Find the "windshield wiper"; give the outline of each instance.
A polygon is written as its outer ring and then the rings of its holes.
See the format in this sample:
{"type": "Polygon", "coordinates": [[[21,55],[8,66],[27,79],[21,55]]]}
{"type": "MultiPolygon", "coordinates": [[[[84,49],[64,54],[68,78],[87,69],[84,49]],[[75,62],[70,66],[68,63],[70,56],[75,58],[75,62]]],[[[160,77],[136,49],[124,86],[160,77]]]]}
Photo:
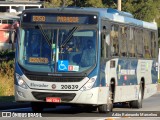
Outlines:
{"type": "Polygon", "coordinates": [[[44,31],[43,27],[41,26],[43,25],[36,25],[38,26],[34,26],[38,29],[39,29],[46,41],[49,46],[51,46],[51,43],[48,37],[44,31]]]}
{"type": "Polygon", "coordinates": [[[77,29],[79,27],[73,27],[71,31],[67,34],[70,34],[68,36],[61,45],[62,48],[65,47],[66,44],[70,41],[73,36],[73,34],[77,29]]]}

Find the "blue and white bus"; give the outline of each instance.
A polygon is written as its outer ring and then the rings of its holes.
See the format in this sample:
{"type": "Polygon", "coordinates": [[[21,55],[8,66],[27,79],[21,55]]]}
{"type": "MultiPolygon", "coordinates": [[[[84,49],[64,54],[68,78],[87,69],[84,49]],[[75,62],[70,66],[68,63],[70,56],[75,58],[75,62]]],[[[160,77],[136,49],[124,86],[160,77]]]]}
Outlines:
{"type": "Polygon", "coordinates": [[[36,9],[24,10],[20,19],[20,26],[17,33],[17,37],[15,67],[15,98],[17,102],[31,102],[31,104],[33,111],[41,111],[46,107],[55,106],[64,104],[89,106],[89,108],[98,108],[98,112],[103,112],[112,111],[113,107],[113,103],[118,103],[127,102],[133,108],[141,108],[143,99],[147,98],[156,93],[157,89],[158,65],[157,60],[158,52],[157,25],[154,23],[145,22],[134,18],[130,13],[122,12],[114,9],[106,8],[60,8],[48,9],[36,9]]]}

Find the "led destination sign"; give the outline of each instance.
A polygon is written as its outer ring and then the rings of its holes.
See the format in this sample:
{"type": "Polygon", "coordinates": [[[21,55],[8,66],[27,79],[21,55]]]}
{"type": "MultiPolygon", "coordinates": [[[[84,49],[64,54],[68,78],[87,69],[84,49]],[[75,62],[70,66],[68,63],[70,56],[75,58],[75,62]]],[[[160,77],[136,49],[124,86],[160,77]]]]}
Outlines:
{"type": "Polygon", "coordinates": [[[24,15],[23,16],[23,22],[26,23],[44,23],[48,24],[46,23],[65,24],[97,24],[97,17],[96,15],[92,15],[78,14],[48,14],[50,13],[42,14],[32,13],[28,13],[24,15]]]}
{"type": "MultiPolygon", "coordinates": [[[[79,23],[79,17],[75,17],[61,16],[57,16],[56,18],[56,22],[59,23],[79,23]]],[[[47,16],[32,16],[32,22],[47,22],[46,19],[47,21],[46,17],[47,16]]]]}

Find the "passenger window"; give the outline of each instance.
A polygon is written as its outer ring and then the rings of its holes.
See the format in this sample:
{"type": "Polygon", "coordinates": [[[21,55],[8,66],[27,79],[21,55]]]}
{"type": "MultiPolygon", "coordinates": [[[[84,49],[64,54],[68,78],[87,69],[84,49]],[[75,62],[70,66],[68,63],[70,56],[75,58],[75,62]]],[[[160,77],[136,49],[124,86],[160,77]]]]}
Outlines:
{"type": "Polygon", "coordinates": [[[120,44],[121,42],[120,52],[121,56],[127,56],[127,27],[121,27],[120,30],[120,44]]]}
{"type": "Polygon", "coordinates": [[[156,58],[156,47],[157,49],[156,42],[156,33],[155,32],[151,32],[151,53],[153,58],[156,58]]]}
{"type": "Polygon", "coordinates": [[[130,26],[129,33],[128,46],[128,53],[129,57],[135,57],[135,42],[134,31],[135,29],[131,27],[130,26]]]}
{"type": "Polygon", "coordinates": [[[102,39],[101,40],[101,56],[102,58],[106,58],[106,52],[105,43],[104,45],[106,36],[105,32],[106,30],[106,26],[103,26],[102,32],[101,35],[102,39]]]}
{"type": "Polygon", "coordinates": [[[103,26],[102,32],[102,36],[100,37],[102,37],[101,44],[101,57],[103,58],[107,58],[109,56],[108,53],[108,48],[110,40],[109,35],[109,33],[106,27],[107,26],[103,26]]]}
{"type": "Polygon", "coordinates": [[[151,58],[151,51],[150,44],[151,46],[150,39],[150,32],[145,30],[143,33],[144,43],[144,57],[147,58],[151,58]]]}
{"type": "Polygon", "coordinates": [[[143,41],[142,32],[143,34],[142,30],[138,29],[135,29],[134,33],[135,31],[135,35],[136,47],[137,54],[137,57],[143,57],[143,41]]]}
{"type": "Polygon", "coordinates": [[[111,41],[110,45],[111,43],[111,56],[118,56],[119,54],[119,47],[118,34],[118,27],[119,29],[118,25],[112,25],[111,28],[110,37],[111,35],[110,41],[111,39],[110,43],[111,41]]]}

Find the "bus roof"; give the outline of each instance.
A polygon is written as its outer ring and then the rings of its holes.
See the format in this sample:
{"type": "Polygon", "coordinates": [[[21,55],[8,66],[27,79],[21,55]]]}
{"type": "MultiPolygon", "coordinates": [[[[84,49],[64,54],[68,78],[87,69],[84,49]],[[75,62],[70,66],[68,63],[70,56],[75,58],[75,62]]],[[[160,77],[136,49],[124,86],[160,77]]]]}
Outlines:
{"type": "Polygon", "coordinates": [[[81,8],[76,7],[70,8],[66,7],[68,8],[63,7],[65,8],[42,8],[38,9],[40,8],[27,9],[23,11],[23,13],[28,12],[35,12],[39,13],[43,12],[42,13],[48,12],[52,13],[50,12],[60,13],[65,11],[65,13],[73,13],[74,10],[74,13],[89,13],[94,12],[92,13],[97,13],[99,14],[101,18],[108,19],[112,21],[123,23],[130,24],[137,26],[146,28],[154,30],[155,30],[159,29],[157,28],[157,24],[153,22],[152,23],[140,20],[134,18],[132,14],[127,12],[119,11],[115,9],[109,8],[91,8],[87,7],[81,8]]]}

